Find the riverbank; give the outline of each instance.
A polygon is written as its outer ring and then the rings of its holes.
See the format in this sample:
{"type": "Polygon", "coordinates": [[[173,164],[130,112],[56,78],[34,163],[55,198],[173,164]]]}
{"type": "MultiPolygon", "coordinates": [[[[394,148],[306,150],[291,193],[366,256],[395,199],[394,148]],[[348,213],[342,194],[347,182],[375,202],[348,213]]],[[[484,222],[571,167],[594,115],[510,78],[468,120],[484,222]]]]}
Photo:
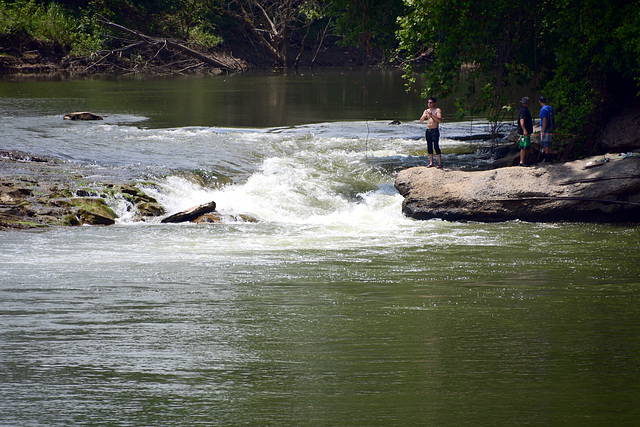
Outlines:
{"type": "MultiPolygon", "coordinates": [[[[217,75],[227,72],[240,72],[255,69],[273,69],[272,61],[240,40],[209,52],[199,52],[205,57],[196,57],[188,52],[168,48],[159,50],[154,46],[139,46],[137,55],[121,55],[117,50],[100,52],[90,56],[75,56],[67,54],[54,44],[33,40],[16,44],[0,44],[0,76],[23,77],[40,77],[50,75],[59,75],[75,77],[94,75],[115,75],[132,74],[155,75],[217,75]],[[224,66],[206,61],[208,57],[214,58],[224,66]]],[[[360,52],[332,44],[326,44],[316,51],[306,48],[301,52],[293,46],[289,55],[299,58],[300,68],[323,67],[350,67],[363,65],[363,58],[360,52]]],[[[373,52],[366,59],[366,66],[377,66],[383,63],[381,52],[373,52]]]]}

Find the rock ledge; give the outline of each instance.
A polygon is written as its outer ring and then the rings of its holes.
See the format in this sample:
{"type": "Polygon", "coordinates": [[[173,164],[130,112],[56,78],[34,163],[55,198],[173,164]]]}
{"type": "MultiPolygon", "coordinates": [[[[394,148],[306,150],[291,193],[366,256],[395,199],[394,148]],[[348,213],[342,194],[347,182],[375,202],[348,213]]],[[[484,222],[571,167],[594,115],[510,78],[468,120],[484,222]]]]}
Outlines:
{"type": "Polygon", "coordinates": [[[404,198],[403,213],[410,217],[422,220],[436,218],[455,221],[462,220],[492,222],[519,220],[538,222],[572,221],[579,222],[640,222],[640,157],[636,155],[627,157],[616,155],[607,155],[609,162],[597,163],[597,167],[584,167],[590,162],[601,160],[602,156],[567,163],[530,167],[509,167],[485,171],[468,172],[421,167],[412,168],[401,171],[396,178],[395,186],[404,198]]]}

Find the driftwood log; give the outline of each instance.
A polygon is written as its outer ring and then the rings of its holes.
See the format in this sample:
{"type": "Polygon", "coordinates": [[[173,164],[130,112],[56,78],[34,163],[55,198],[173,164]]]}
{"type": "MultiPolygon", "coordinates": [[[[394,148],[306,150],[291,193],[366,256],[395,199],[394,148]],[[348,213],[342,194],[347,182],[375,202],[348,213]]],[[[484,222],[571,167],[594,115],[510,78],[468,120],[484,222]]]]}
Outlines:
{"type": "Polygon", "coordinates": [[[213,200],[212,202],[193,207],[189,209],[169,216],[160,221],[163,223],[178,223],[190,221],[194,220],[203,215],[209,213],[214,212],[216,208],[216,204],[213,200]]]}
{"type": "Polygon", "coordinates": [[[145,44],[153,46],[166,47],[166,48],[181,52],[193,58],[225,71],[242,71],[242,68],[236,64],[230,64],[225,61],[192,49],[187,46],[172,39],[153,37],[110,21],[100,14],[95,14],[99,19],[101,24],[117,29],[121,31],[135,36],[140,41],[111,52],[120,51],[145,44]]]}

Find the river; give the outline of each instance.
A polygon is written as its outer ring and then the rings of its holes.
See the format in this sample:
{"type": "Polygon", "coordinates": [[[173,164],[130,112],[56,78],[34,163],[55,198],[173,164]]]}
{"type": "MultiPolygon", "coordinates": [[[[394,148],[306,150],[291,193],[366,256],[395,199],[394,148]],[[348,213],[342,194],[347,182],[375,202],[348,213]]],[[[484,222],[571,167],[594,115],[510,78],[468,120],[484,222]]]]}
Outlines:
{"type": "MultiPolygon", "coordinates": [[[[0,148],[62,157],[71,173],[77,168],[141,183],[171,213],[213,200],[228,218],[246,214],[259,222],[228,221],[220,225],[169,224],[135,221],[123,199],[108,200],[120,217],[114,226],[65,227],[0,233],[0,426],[112,425],[300,425],[334,426],[483,425],[634,425],[640,416],[640,227],[593,224],[507,222],[496,224],[412,220],[401,215],[402,199],[393,187],[395,173],[405,167],[425,164],[424,127],[416,121],[424,108],[414,95],[405,93],[399,73],[342,70],[287,74],[249,74],[208,78],[143,78],[0,81],[0,148]],[[63,122],[64,113],[83,110],[105,115],[101,122],[63,122]]],[[[451,104],[441,102],[445,115],[442,140],[445,167],[483,168],[475,153],[481,142],[461,142],[455,137],[486,131],[483,121],[454,122],[451,104]]]]}

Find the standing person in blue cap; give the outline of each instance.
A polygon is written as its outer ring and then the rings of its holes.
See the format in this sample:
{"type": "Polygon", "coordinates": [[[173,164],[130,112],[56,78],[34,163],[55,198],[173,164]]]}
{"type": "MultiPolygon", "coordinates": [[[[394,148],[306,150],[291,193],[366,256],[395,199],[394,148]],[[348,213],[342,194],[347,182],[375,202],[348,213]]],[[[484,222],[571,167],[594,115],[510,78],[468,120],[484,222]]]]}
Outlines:
{"type": "Polygon", "coordinates": [[[533,132],[533,120],[529,108],[530,101],[528,97],[523,97],[521,101],[521,106],[518,111],[517,116],[518,133],[520,136],[519,142],[520,154],[520,161],[519,166],[530,166],[525,162],[526,158],[527,152],[531,145],[531,135],[533,132]]]}
{"type": "Polygon", "coordinates": [[[547,100],[543,95],[539,99],[539,103],[542,107],[540,112],[541,140],[541,144],[544,154],[544,162],[552,162],[552,133],[555,129],[555,114],[553,108],[547,104],[547,100]]]}

